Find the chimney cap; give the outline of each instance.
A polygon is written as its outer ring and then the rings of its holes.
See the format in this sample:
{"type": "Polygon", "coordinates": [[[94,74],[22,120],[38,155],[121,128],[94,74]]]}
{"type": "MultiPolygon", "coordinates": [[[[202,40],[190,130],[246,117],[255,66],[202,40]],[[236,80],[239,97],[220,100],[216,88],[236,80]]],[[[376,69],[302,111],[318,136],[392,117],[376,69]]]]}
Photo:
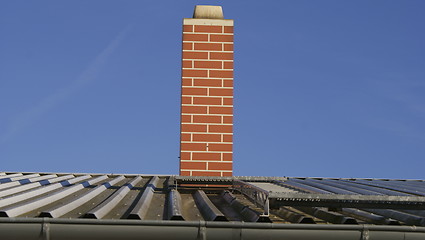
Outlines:
{"type": "Polygon", "coordinates": [[[224,19],[223,11],[221,6],[201,5],[196,5],[195,8],[193,16],[193,18],[208,19],[224,19]]]}

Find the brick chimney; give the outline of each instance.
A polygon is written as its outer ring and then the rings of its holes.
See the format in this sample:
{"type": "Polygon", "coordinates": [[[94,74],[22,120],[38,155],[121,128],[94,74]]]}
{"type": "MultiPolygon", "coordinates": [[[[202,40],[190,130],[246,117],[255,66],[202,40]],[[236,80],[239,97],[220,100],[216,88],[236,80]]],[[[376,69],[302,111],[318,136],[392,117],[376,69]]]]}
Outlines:
{"type": "Polygon", "coordinates": [[[196,6],[193,17],[183,21],[182,80],[180,157],[180,175],[187,176],[232,176],[233,118],[233,20],[224,19],[221,6],[196,6]]]}

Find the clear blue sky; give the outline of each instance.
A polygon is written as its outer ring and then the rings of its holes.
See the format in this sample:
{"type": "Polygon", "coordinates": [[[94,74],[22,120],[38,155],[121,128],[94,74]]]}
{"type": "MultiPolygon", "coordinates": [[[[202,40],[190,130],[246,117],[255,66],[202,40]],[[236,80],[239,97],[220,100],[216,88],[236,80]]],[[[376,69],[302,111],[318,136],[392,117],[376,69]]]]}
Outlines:
{"type": "Polygon", "coordinates": [[[100,0],[82,1],[0,1],[0,171],[81,172],[166,174],[178,174],[181,34],[182,18],[190,18],[196,4],[223,5],[225,18],[235,19],[235,104],[234,175],[262,176],[416,178],[424,179],[425,149],[425,1],[418,0],[298,1],[144,1],[137,0],[115,1],[100,0]]]}

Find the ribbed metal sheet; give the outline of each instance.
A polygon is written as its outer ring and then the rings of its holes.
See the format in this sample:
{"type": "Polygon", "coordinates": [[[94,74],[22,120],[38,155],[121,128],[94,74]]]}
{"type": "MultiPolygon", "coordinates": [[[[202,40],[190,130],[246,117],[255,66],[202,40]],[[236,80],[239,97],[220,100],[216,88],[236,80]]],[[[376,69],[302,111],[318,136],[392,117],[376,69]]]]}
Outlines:
{"type": "Polygon", "coordinates": [[[385,207],[380,199],[412,199],[421,200],[425,194],[425,182],[420,180],[354,179],[307,178],[236,177],[232,178],[199,177],[195,179],[172,176],[132,175],[38,173],[0,172],[0,217],[15,217],[36,218],[40,217],[59,218],[131,219],[135,221],[152,220],[191,221],[227,221],[270,222],[286,224],[296,223],[315,224],[368,224],[391,225],[410,225],[425,226],[425,210],[422,206],[396,209],[392,206],[385,207]],[[272,196],[310,196],[315,197],[326,196],[327,200],[334,198],[343,201],[333,207],[332,204],[326,207],[320,206],[317,201],[308,201],[301,204],[303,200],[299,198],[300,204],[282,205],[272,196]],[[351,200],[364,199],[370,199],[371,203],[382,204],[377,208],[355,208],[343,205],[351,200]],[[274,201],[272,208],[268,209],[268,201],[274,201]]]}

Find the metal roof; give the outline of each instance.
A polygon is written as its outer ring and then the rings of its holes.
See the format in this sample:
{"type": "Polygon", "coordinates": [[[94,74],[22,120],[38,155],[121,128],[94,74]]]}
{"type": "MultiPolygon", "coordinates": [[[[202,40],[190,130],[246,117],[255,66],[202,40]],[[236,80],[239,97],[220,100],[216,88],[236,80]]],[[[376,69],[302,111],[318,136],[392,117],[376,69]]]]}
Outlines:
{"type": "Polygon", "coordinates": [[[425,182],[421,180],[355,179],[270,177],[196,177],[98,174],[25,173],[19,172],[0,172],[0,218],[44,218],[127,220],[164,221],[217,221],[240,222],[268,222],[280,224],[304,223],[309,224],[360,224],[425,226],[425,182]]]}

